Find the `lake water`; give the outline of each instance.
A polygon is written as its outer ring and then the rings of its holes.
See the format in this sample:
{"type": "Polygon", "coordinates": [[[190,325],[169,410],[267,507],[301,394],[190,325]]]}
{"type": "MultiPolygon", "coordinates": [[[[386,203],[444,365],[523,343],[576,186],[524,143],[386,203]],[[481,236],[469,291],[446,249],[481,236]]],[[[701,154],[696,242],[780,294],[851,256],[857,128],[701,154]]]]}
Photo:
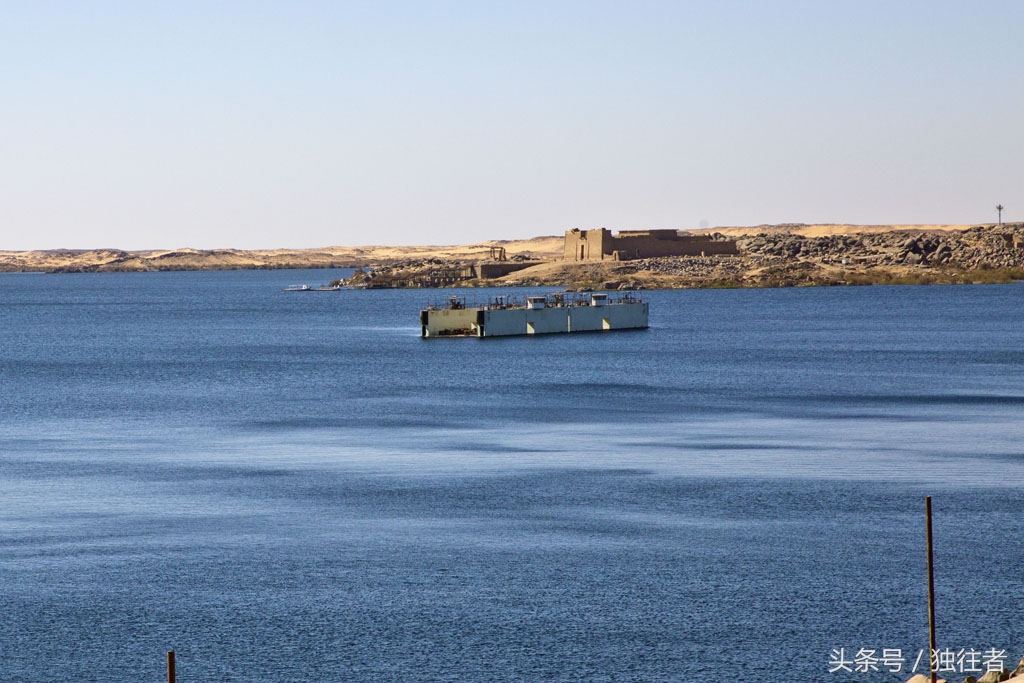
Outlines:
{"type": "MultiPolygon", "coordinates": [[[[162,681],[165,651],[177,651],[178,681],[904,681],[927,637],[924,496],[933,495],[939,647],[1005,650],[1010,669],[1024,652],[1024,293],[1024,285],[901,287],[650,292],[650,330],[527,338],[420,340],[417,310],[451,292],[405,291],[280,292],[286,284],[327,281],[336,271],[56,275],[0,275],[0,681],[162,681]],[[828,672],[838,650],[900,648],[903,672],[828,672]]],[[[470,300],[497,292],[471,289],[470,300]]]]}

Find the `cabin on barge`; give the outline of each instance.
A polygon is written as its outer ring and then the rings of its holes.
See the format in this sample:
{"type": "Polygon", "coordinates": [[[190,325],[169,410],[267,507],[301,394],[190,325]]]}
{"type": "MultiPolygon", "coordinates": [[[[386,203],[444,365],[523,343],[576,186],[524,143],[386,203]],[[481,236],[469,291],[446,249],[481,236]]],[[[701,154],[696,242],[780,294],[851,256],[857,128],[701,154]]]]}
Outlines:
{"type": "Polygon", "coordinates": [[[421,334],[422,338],[465,336],[482,338],[489,337],[634,329],[648,328],[648,303],[633,292],[624,293],[613,298],[606,293],[583,294],[556,293],[545,296],[528,296],[523,303],[513,297],[492,297],[487,304],[467,306],[464,297],[450,297],[443,306],[429,306],[420,312],[421,334]]]}

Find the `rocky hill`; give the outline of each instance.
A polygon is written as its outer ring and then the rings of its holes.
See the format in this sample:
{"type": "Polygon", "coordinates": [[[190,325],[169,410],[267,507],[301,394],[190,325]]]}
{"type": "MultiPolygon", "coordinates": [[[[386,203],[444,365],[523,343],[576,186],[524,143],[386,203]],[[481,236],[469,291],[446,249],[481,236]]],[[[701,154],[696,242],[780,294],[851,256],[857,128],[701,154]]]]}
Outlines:
{"type": "Polygon", "coordinates": [[[979,226],[957,232],[919,232],[895,231],[876,233],[807,237],[782,232],[764,233],[739,239],[738,244],[744,254],[828,264],[884,266],[913,265],[951,265],[968,270],[982,268],[1021,267],[1024,254],[1024,224],[1017,223],[1001,226],[979,226]]]}
{"type": "Polygon", "coordinates": [[[607,288],[749,287],[807,285],[1002,282],[1024,279],[1024,223],[975,226],[954,230],[930,230],[914,229],[806,236],[788,226],[768,228],[760,232],[737,235],[740,256],[670,257],[618,262],[555,263],[528,269],[503,278],[510,284],[607,288]]]}
{"type": "Polygon", "coordinates": [[[750,228],[724,228],[714,237],[736,239],[740,252],[738,256],[670,257],[623,261],[563,262],[561,236],[514,241],[494,241],[447,247],[334,247],[312,250],[269,250],[263,251],[182,249],[167,251],[131,252],[113,249],[0,252],[0,271],[94,272],[180,270],[358,267],[364,269],[348,284],[366,287],[452,286],[542,286],[612,288],[742,287],[851,284],[1003,282],[1024,279],[1024,222],[1000,225],[954,226],[907,226],[887,230],[882,226],[852,226],[791,224],[750,228]],[[481,268],[500,247],[507,261],[481,268]]]}

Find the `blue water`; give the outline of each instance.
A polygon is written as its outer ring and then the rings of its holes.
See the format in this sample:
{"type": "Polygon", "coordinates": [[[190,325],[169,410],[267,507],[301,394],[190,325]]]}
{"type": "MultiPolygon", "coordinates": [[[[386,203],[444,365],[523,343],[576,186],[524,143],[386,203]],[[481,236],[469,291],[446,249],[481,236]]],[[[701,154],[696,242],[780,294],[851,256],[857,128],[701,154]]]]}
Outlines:
{"type": "Polygon", "coordinates": [[[417,311],[436,293],[422,290],[282,293],[288,283],[326,281],[336,272],[246,272],[0,276],[0,681],[161,681],[166,650],[177,651],[178,681],[699,681],[703,680],[904,681],[910,673],[828,674],[831,649],[901,648],[909,667],[927,640],[923,496],[934,496],[939,647],[1005,649],[1010,669],[1024,653],[1024,572],[1024,285],[650,292],[650,330],[532,338],[420,340],[417,311]]]}

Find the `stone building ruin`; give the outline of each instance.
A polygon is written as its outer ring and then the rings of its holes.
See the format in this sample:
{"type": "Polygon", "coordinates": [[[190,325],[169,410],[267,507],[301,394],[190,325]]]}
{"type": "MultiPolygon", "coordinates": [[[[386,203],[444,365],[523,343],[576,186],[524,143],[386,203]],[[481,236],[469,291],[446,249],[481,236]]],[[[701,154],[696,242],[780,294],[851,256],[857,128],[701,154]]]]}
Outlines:
{"type": "Polygon", "coordinates": [[[620,261],[667,256],[704,256],[728,254],[734,255],[739,253],[736,241],[718,236],[696,235],[681,231],[667,230],[620,231],[616,234],[605,228],[587,230],[574,229],[566,231],[563,258],[568,261],[616,260],[620,261]]]}

